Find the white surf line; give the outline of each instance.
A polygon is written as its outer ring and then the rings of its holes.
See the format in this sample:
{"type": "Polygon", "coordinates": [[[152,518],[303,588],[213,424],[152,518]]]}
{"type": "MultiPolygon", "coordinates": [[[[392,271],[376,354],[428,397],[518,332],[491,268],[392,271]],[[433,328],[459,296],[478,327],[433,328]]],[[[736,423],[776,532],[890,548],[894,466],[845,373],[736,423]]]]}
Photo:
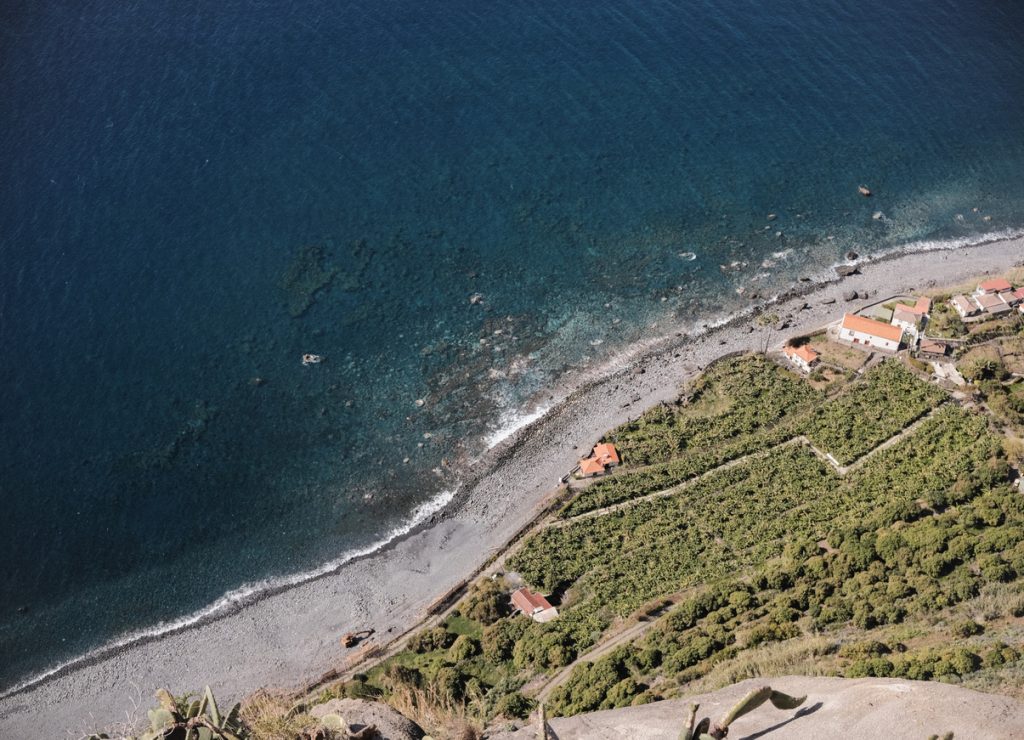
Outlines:
{"type": "Polygon", "coordinates": [[[0,693],[0,701],[23,692],[61,674],[72,671],[81,666],[101,660],[116,652],[144,641],[153,640],[182,631],[225,615],[252,603],[268,592],[280,592],[330,574],[353,560],[374,554],[414,529],[449,504],[459,489],[455,488],[445,490],[417,507],[405,523],[394,528],[382,539],[361,549],[350,551],[316,568],[287,576],[246,584],[225,594],[207,607],[170,622],[159,622],[155,626],[128,634],[37,674],[0,693]]]}

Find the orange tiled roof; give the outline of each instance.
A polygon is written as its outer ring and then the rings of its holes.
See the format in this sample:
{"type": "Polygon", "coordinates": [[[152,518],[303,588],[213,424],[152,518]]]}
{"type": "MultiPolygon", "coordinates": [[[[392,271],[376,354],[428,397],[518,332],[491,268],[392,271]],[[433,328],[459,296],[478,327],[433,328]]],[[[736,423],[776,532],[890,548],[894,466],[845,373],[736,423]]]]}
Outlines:
{"type": "Polygon", "coordinates": [[[988,294],[977,296],[975,300],[980,307],[986,311],[990,311],[993,309],[1001,309],[1008,306],[998,294],[988,294]]]}
{"type": "Polygon", "coordinates": [[[579,461],[580,472],[584,475],[590,475],[605,471],[605,464],[596,458],[590,457],[592,458],[586,458],[579,461]]]}
{"type": "Polygon", "coordinates": [[[536,611],[550,609],[551,605],[544,597],[531,591],[525,587],[519,589],[512,594],[512,598],[513,604],[525,614],[530,615],[536,611]]]}
{"type": "Polygon", "coordinates": [[[979,290],[990,292],[998,292],[1009,291],[1013,289],[1011,284],[1006,280],[1002,278],[994,278],[982,282],[978,286],[979,290]]]}
{"type": "Polygon", "coordinates": [[[906,310],[914,314],[923,315],[928,314],[930,310],[931,302],[930,298],[926,297],[919,297],[913,307],[906,307],[906,310]]]}
{"type": "Polygon", "coordinates": [[[970,299],[963,295],[957,295],[951,301],[954,305],[959,307],[966,314],[976,313],[979,309],[976,303],[972,302],[970,299]]]}
{"type": "Polygon", "coordinates": [[[922,315],[905,306],[897,306],[893,312],[892,318],[893,322],[900,321],[914,325],[918,325],[922,319],[922,315]]]}
{"type": "Polygon", "coordinates": [[[608,443],[602,443],[597,445],[593,449],[593,457],[604,464],[613,464],[617,465],[621,462],[614,444],[608,443]]]}
{"type": "Polygon", "coordinates": [[[795,356],[800,358],[809,364],[817,360],[819,356],[818,352],[814,350],[808,345],[802,345],[798,347],[787,346],[783,349],[787,356],[795,356]]]}
{"type": "Polygon", "coordinates": [[[899,327],[888,324],[869,318],[847,313],[844,317],[842,323],[843,328],[888,340],[899,342],[902,338],[903,330],[899,327]]]}

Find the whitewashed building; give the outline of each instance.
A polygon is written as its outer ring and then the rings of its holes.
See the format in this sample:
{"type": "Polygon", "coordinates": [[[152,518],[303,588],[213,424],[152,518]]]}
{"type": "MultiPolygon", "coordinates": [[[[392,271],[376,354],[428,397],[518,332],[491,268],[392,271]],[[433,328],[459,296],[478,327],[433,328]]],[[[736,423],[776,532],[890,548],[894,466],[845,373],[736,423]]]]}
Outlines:
{"type": "Polygon", "coordinates": [[[973,300],[964,295],[957,295],[951,299],[950,303],[957,312],[961,319],[965,319],[977,315],[981,310],[973,300]]]}
{"type": "Polygon", "coordinates": [[[923,325],[924,319],[923,315],[917,313],[909,307],[901,305],[897,305],[893,311],[891,321],[891,325],[901,328],[904,332],[908,333],[916,339],[923,325]]]}
{"type": "Polygon", "coordinates": [[[994,278],[982,282],[978,285],[975,291],[976,295],[992,295],[1014,290],[1012,286],[1005,278],[994,278]]]}
{"type": "Polygon", "coordinates": [[[809,372],[819,362],[819,353],[813,349],[808,345],[803,345],[796,347],[787,345],[783,350],[784,354],[793,365],[804,372],[809,372]]]}
{"type": "Polygon", "coordinates": [[[993,294],[989,293],[976,296],[974,300],[984,312],[993,315],[1000,315],[1008,313],[1013,309],[1003,298],[1001,294],[993,294]]]}
{"type": "Polygon", "coordinates": [[[903,328],[869,318],[847,313],[843,317],[838,334],[839,340],[852,344],[888,352],[898,352],[903,335],[903,328]]]}

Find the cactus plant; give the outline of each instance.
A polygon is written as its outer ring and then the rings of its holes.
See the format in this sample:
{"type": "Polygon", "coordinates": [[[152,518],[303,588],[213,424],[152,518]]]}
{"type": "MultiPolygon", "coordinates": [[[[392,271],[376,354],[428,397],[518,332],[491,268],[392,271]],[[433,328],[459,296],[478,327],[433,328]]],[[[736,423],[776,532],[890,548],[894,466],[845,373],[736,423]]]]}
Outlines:
{"type": "Polygon", "coordinates": [[[766,686],[753,690],[740,700],[725,716],[719,723],[713,723],[707,716],[694,726],[699,704],[691,704],[685,727],[679,740],[721,740],[727,736],[729,727],[735,720],[755,709],[766,701],[770,701],[777,709],[795,709],[805,701],[806,697],[793,697],[766,686]]]}
{"type": "MultiPolygon", "coordinates": [[[[160,689],[154,694],[160,706],[148,711],[150,729],[137,738],[127,740],[244,740],[250,736],[239,720],[240,704],[235,704],[225,716],[221,714],[211,689],[206,686],[202,698],[190,701],[188,695],[179,701],[165,689],[160,689]]],[[[97,734],[96,740],[107,736],[97,734]]]]}

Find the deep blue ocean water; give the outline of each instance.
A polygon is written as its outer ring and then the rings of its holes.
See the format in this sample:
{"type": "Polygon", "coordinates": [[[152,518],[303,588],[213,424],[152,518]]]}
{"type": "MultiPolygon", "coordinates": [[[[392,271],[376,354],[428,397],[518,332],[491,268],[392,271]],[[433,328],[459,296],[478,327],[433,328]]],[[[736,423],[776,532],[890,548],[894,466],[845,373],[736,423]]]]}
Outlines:
{"type": "Polygon", "coordinates": [[[868,253],[919,242],[968,240],[1024,224],[1024,5],[925,0],[899,2],[638,0],[253,2],[8,2],[0,6],[0,158],[5,184],[0,213],[0,686],[9,685],[124,635],[197,612],[237,588],[306,571],[377,542],[458,481],[459,464],[485,450],[488,438],[549,397],[544,390],[573,370],[597,366],[644,336],[700,326],[838,260],[849,248],[868,253]],[[302,353],[322,354],[322,364],[303,367],[302,353]]]}

